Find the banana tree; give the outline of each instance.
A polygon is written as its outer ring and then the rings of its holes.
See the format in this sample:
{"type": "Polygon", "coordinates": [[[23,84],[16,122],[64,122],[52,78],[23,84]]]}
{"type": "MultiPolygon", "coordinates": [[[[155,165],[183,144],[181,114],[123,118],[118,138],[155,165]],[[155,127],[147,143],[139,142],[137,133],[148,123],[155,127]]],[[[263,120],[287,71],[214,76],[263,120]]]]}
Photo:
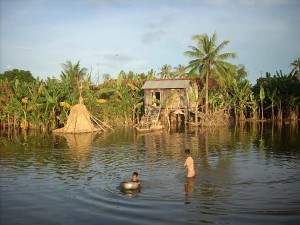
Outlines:
{"type": "Polygon", "coordinates": [[[249,100],[247,105],[251,110],[252,118],[253,120],[257,120],[258,118],[258,111],[259,105],[258,107],[258,102],[254,94],[253,93],[249,95],[250,99],[250,102],[249,100]]]}
{"type": "Polygon", "coordinates": [[[213,90],[212,89],[209,93],[209,105],[211,105],[211,112],[214,113],[221,110],[222,111],[226,111],[226,109],[228,106],[227,101],[226,94],[224,94],[220,92],[216,92],[213,90]]]}
{"type": "Polygon", "coordinates": [[[9,104],[9,108],[10,110],[14,110],[14,116],[16,116],[20,122],[20,125],[22,129],[27,130],[27,129],[29,125],[27,115],[28,111],[27,106],[29,101],[30,103],[31,95],[29,85],[29,83],[25,82],[20,82],[17,78],[12,86],[13,92],[13,98],[12,96],[11,101],[9,104]]]}
{"type": "Polygon", "coordinates": [[[235,80],[234,81],[232,84],[232,95],[236,98],[234,98],[236,102],[235,101],[235,105],[239,119],[241,120],[245,120],[246,118],[245,113],[246,107],[248,103],[249,98],[252,93],[251,87],[249,83],[249,81],[245,81],[238,84],[237,83],[235,80]]]}
{"type": "Polygon", "coordinates": [[[275,106],[275,98],[278,93],[277,92],[277,88],[269,89],[271,88],[267,89],[267,96],[270,101],[271,101],[271,105],[266,107],[266,109],[271,108],[271,119],[274,120],[275,118],[274,108],[275,106]]]}
{"type": "Polygon", "coordinates": [[[168,127],[168,131],[170,131],[171,126],[170,117],[169,119],[170,113],[169,107],[180,98],[180,94],[176,91],[173,91],[167,99],[163,102],[162,103],[163,107],[164,105],[164,115],[167,120],[168,127]]]}
{"type": "Polygon", "coordinates": [[[16,114],[17,118],[19,118],[20,123],[20,127],[25,130],[28,128],[27,113],[27,107],[26,105],[28,101],[28,99],[29,98],[25,97],[20,100],[16,98],[13,97],[10,103],[6,109],[9,114],[17,113],[16,114]]]}
{"type": "Polygon", "coordinates": [[[127,81],[127,85],[129,88],[129,94],[131,95],[130,102],[132,113],[132,119],[133,125],[135,122],[137,117],[139,123],[139,116],[141,113],[141,109],[143,105],[143,99],[144,99],[142,87],[143,83],[143,82],[140,75],[139,77],[137,74],[133,73],[132,75],[132,79],[127,81]]]}
{"type": "Polygon", "coordinates": [[[141,107],[143,106],[143,95],[142,88],[143,82],[140,76],[132,72],[129,77],[122,70],[118,77],[117,82],[114,82],[113,85],[100,91],[104,94],[109,94],[110,98],[112,104],[116,103],[116,110],[118,110],[117,114],[123,114],[125,120],[125,124],[129,124],[129,119],[131,116],[131,123],[135,123],[141,111],[141,107]]]}
{"type": "Polygon", "coordinates": [[[187,91],[189,102],[191,102],[190,106],[191,108],[191,105],[194,105],[195,109],[195,124],[198,125],[198,119],[199,109],[199,105],[203,103],[204,93],[204,89],[203,89],[199,92],[197,87],[195,83],[192,83],[190,89],[187,89],[187,91]]]}
{"type": "Polygon", "coordinates": [[[41,96],[40,100],[40,104],[43,104],[43,112],[44,114],[42,118],[43,122],[45,126],[51,129],[53,129],[57,127],[57,122],[60,122],[62,124],[65,122],[67,111],[62,110],[61,102],[66,102],[65,97],[65,90],[61,87],[60,83],[56,79],[52,79],[48,78],[48,79],[45,86],[40,87],[40,92],[41,96]]]}
{"type": "Polygon", "coordinates": [[[262,85],[260,85],[260,92],[259,97],[260,95],[261,109],[261,119],[264,120],[264,113],[263,102],[265,98],[265,93],[264,89],[262,85]]]}

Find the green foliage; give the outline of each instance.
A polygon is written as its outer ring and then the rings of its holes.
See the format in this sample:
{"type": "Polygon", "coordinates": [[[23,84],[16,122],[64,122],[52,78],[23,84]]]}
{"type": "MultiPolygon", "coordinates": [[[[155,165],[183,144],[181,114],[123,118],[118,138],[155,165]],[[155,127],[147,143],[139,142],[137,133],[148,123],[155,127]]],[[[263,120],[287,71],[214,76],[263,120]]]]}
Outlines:
{"type": "MultiPolygon", "coordinates": [[[[158,75],[153,69],[145,73],[138,74],[131,71],[127,72],[121,71],[117,79],[112,79],[107,73],[104,77],[104,83],[96,87],[91,81],[91,76],[86,68],[80,68],[80,61],[75,64],[68,60],[63,66],[59,79],[49,78],[45,81],[35,80],[29,71],[17,70],[7,71],[0,75],[0,120],[2,125],[35,129],[50,130],[62,126],[66,123],[70,108],[82,100],[93,115],[104,121],[116,124],[133,124],[139,122],[143,109],[143,103],[144,93],[142,87],[146,81],[154,78],[158,75]]],[[[180,78],[189,77],[206,78],[206,88],[199,89],[193,85],[191,89],[186,91],[191,105],[195,110],[197,120],[199,109],[203,108],[204,101],[207,108],[206,112],[228,111],[233,109],[237,119],[245,119],[249,117],[254,119],[263,118],[298,120],[299,116],[300,96],[299,59],[290,64],[293,68],[290,74],[283,74],[281,70],[274,75],[267,73],[265,78],[260,78],[253,87],[246,78],[247,72],[244,65],[232,65],[224,60],[237,57],[235,53],[220,53],[230,41],[224,41],[218,46],[216,42],[216,32],[211,38],[206,35],[196,35],[192,38],[198,42],[196,47],[190,46],[191,50],[184,53],[192,59],[187,67],[180,65],[173,68],[166,63],[158,74],[162,78],[180,78]],[[208,90],[208,77],[213,77],[217,85],[208,90]],[[189,69],[189,73],[185,72],[189,69]]],[[[170,104],[180,97],[175,90],[172,95],[164,102],[160,102],[168,112],[170,104]]]]}
{"type": "Polygon", "coordinates": [[[206,98],[205,104],[206,108],[205,112],[208,113],[209,93],[209,89],[208,85],[210,77],[221,78],[225,74],[234,69],[234,65],[225,61],[227,59],[232,58],[236,58],[236,53],[221,53],[222,49],[229,43],[228,39],[220,43],[222,44],[217,45],[217,35],[215,32],[211,38],[207,34],[201,35],[195,35],[191,38],[197,42],[197,46],[188,46],[192,49],[184,54],[192,59],[187,67],[189,70],[190,68],[189,74],[199,73],[200,79],[205,77],[206,89],[205,100],[206,98]]]}
{"type": "Polygon", "coordinates": [[[235,115],[239,117],[239,119],[243,119],[242,120],[246,118],[246,110],[247,106],[251,105],[253,100],[251,97],[252,93],[251,86],[248,80],[243,81],[238,83],[236,79],[233,79],[233,82],[231,83],[230,90],[230,94],[232,97],[235,109],[235,115]]]}
{"type": "Polygon", "coordinates": [[[131,71],[126,74],[123,70],[120,72],[117,80],[108,80],[101,85],[98,92],[99,98],[107,101],[101,104],[102,111],[109,120],[116,122],[120,122],[126,124],[130,124],[138,122],[142,111],[144,94],[142,88],[143,84],[148,80],[153,78],[155,76],[155,72],[152,69],[147,75],[141,74],[137,74],[131,71]]]}
{"type": "Polygon", "coordinates": [[[167,64],[166,64],[161,68],[160,77],[161,78],[165,79],[169,79],[175,76],[174,75],[174,74],[172,70],[172,66],[167,64]]]}
{"type": "Polygon", "coordinates": [[[15,83],[17,79],[20,82],[25,82],[29,83],[30,82],[34,82],[35,78],[32,75],[30,71],[19,70],[17,69],[12,69],[14,70],[6,71],[2,74],[0,74],[0,79],[5,80],[11,83],[15,83]]]}
{"type": "Polygon", "coordinates": [[[277,112],[277,119],[281,120],[285,118],[293,119],[294,120],[298,118],[298,112],[300,104],[300,83],[297,77],[297,73],[293,72],[289,74],[283,74],[281,70],[271,77],[271,74],[267,74],[267,77],[263,79],[259,79],[257,83],[253,89],[256,95],[259,96],[261,102],[263,102],[267,105],[266,110],[271,109],[271,113],[267,111],[271,118],[275,119],[275,112],[277,112]],[[261,91],[262,89],[265,90],[266,94],[261,91]],[[258,87],[260,87],[260,91],[258,94],[258,87]]]}

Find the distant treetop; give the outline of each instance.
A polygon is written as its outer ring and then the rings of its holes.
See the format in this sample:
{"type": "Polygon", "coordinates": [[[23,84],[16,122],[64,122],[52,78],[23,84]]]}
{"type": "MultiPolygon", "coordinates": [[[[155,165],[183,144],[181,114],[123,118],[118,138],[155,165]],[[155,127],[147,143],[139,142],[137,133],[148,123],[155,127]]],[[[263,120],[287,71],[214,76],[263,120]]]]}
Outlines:
{"type": "Polygon", "coordinates": [[[21,82],[33,82],[35,79],[32,75],[30,71],[20,70],[16,69],[12,69],[14,70],[6,71],[2,74],[0,74],[0,79],[5,80],[7,80],[9,82],[13,82],[18,79],[21,82]]]}

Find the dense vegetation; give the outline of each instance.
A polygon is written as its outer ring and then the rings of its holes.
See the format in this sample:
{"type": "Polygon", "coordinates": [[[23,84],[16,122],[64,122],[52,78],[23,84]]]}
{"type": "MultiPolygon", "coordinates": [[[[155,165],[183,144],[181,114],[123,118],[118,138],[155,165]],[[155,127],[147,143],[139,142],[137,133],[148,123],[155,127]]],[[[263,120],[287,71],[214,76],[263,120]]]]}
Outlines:
{"type": "Polygon", "coordinates": [[[137,123],[143,112],[143,94],[142,85],[148,80],[155,78],[200,78],[204,85],[199,93],[190,93],[190,99],[196,103],[200,113],[211,115],[217,112],[229,112],[239,120],[244,120],[248,119],[257,120],[271,119],[280,121],[284,120],[297,121],[299,117],[300,95],[300,60],[298,59],[291,63],[292,68],[290,74],[284,74],[280,71],[275,74],[267,73],[265,78],[260,78],[253,87],[247,79],[247,73],[244,65],[233,65],[225,60],[236,57],[236,53],[222,53],[223,48],[230,42],[226,40],[217,46],[217,35],[213,34],[211,38],[206,35],[193,35],[197,47],[191,46],[189,51],[184,52],[191,60],[188,66],[179,65],[173,68],[169,65],[163,65],[158,74],[153,69],[147,73],[138,74],[133,72],[120,72],[117,79],[111,79],[109,75],[104,75],[105,81],[100,85],[96,86],[91,81],[91,75],[87,69],[80,67],[80,61],[75,64],[69,61],[62,65],[63,69],[60,75],[60,79],[50,78],[46,80],[35,79],[29,71],[17,70],[7,71],[0,75],[0,120],[2,129],[13,128],[51,130],[62,126],[66,121],[71,106],[77,104],[81,99],[94,116],[110,124],[130,124],[137,123]],[[218,84],[210,88],[208,79],[213,79],[218,84]]]}

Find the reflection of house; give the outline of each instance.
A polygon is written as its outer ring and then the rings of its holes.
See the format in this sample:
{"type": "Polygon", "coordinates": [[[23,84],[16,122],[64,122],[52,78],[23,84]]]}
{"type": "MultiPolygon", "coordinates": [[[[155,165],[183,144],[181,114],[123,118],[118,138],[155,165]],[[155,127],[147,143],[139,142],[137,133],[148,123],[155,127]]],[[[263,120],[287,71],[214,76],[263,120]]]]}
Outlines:
{"type": "Polygon", "coordinates": [[[194,103],[191,101],[188,93],[192,91],[193,87],[197,94],[198,92],[198,79],[156,79],[145,82],[142,88],[144,91],[144,104],[146,113],[155,114],[150,112],[156,110],[156,114],[162,113],[168,109],[169,113],[182,114],[187,115],[188,111],[194,111],[194,103]]]}

